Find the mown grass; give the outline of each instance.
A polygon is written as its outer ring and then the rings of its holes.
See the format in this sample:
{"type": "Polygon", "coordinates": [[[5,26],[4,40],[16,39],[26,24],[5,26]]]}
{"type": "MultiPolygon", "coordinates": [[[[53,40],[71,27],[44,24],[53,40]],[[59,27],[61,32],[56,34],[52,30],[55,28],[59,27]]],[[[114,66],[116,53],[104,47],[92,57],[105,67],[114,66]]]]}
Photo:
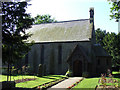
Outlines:
{"type": "Polygon", "coordinates": [[[101,78],[87,78],[82,81],[76,86],[73,88],[88,88],[95,89],[95,88],[98,83],[98,80],[101,78]]]}
{"type": "MultiPolygon", "coordinates": [[[[50,75],[41,77],[33,76],[23,75],[25,76],[20,75],[18,76],[12,76],[11,78],[13,82],[14,79],[12,78],[15,78],[15,80],[25,78],[38,78],[35,80],[29,81],[18,83],[17,82],[16,87],[29,88],[33,88],[48,82],[54,81],[58,79],[60,79],[66,76],[62,75],[50,75]]],[[[5,75],[0,75],[1,78],[2,76],[2,79],[0,81],[6,81],[7,80],[7,76],[5,75]]]]}
{"type": "Polygon", "coordinates": [[[112,74],[120,74],[120,72],[114,71],[113,70],[112,74]]]}
{"type": "MultiPolygon", "coordinates": [[[[88,89],[92,90],[90,89],[94,90],[95,89],[97,85],[103,85],[100,83],[98,83],[98,80],[101,78],[87,78],[85,79],[78,84],[78,85],[73,88],[73,90],[76,89],[74,90],[79,89],[81,88],[82,89],[88,89]]],[[[106,85],[115,85],[119,84],[120,87],[120,79],[120,78],[114,78],[112,79],[116,79],[119,83],[106,83],[106,85]]]]}
{"type": "MultiPolygon", "coordinates": [[[[37,76],[33,76],[25,75],[17,75],[15,76],[11,76],[11,81],[12,81],[24,78],[37,78],[37,76]]],[[[0,75],[0,82],[5,81],[7,81],[7,75],[0,75]]],[[[10,81],[10,78],[9,79],[10,81]]]]}

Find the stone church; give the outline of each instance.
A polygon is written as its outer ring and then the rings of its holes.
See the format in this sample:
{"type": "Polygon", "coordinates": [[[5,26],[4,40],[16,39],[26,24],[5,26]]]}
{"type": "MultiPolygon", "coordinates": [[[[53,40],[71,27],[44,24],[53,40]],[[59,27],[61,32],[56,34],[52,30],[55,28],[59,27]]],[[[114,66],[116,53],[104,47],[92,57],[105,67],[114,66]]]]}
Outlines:
{"type": "Polygon", "coordinates": [[[44,66],[44,73],[45,75],[50,74],[65,74],[69,69],[72,73],[72,76],[83,76],[81,75],[85,72],[89,73],[90,76],[95,76],[98,74],[104,73],[108,70],[106,69],[111,69],[111,58],[105,50],[98,44],[96,44],[95,36],[94,23],[94,8],[90,8],[90,18],[88,19],[73,20],[69,21],[64,21],[53,23],[40,24],[34,25],[28,30],[27,31],[32,34],[34,34],[27,40],[31,41],[33,40],[36,42],[35,43],[31,48],[31,50],[26,56],[22,63],[31,65],[32,71],[32,72],[37,73],[38,71],[38,65],[41,64],[44,66]]]}

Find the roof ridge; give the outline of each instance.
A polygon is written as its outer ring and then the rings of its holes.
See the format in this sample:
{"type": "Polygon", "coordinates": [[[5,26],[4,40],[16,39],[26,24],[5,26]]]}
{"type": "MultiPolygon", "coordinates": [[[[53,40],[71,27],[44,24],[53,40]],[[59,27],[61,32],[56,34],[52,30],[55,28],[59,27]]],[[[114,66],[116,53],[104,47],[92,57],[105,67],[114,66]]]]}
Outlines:
{"type": "Polygon", "coordinates": [[[61,21],[49,23],[45,23],[37,24],[32,24],[35,25],[47,24],[60,23],[69,22],[80,21],[91,20],[89,19],[78,19],[76,20],[71,20],[65,21],[61,21]]]}

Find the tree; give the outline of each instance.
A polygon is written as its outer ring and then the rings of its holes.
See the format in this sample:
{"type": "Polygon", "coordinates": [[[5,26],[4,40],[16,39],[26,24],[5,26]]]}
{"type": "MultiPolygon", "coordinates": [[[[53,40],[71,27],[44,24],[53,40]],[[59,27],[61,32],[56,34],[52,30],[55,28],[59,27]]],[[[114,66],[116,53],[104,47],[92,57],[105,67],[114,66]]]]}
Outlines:
{"type": "Polygon", "coordinates": [[[115,51],[116,55],[116,60],[115,61],[117,66],[120,66],[120,31],[116,36],[116,46],[115,44],[116,48],[115,50],[117,51],[115,51]]]}
{"type": "Polygon", "coordinates": [[[116,46],[116,34],[114,33],[109,34],[111,33],[107,33],[105,37],[104,36],[103,44],[104,42],[104,47],[103,48],[108,52],[111,57],[112,55],[112,64],[115,65],[116,64],[115,59],[116,61],[116,54],[115,56],[116,52],[115,52],[117,48],[116,48],[115,44],[116,46]]]}
{"type": "Polygon", "coordinates": [[[96,43],[101,44],[99,45],[104,46],[103,40],[106,34],[106,33],[105,29],[103,32],[99,27],[96,31],[95,29],[96,41],[96,43]]]}
{"type": "Polygon", "coordinates": [[[35,22],[34,20],[34,24],[38,24],[47,23],[58,22],[54,19],[51,19],[51,15],[47,14],[49,15],[38,15],[35,17],[34,18],[35,22]]]}
{"type": "Polygon", "coordinates": [[[103,42],[105,46],[104,45],[104,49],[108,51],[111,56],[113,57],[112,60],[114,66],[120,66],[120,45],[119,47],[120,43],[119,40],[120,42],[120,33],[116,35],[115,33],[114,33],[109,34],[108,32],[103,41],[103,42]]]}
{"type": "MultiPolygon", "coordinates": [[[[25,8],[27,8],[28,5],[27,2],[2,2],[2,53],[3,57],[2,61],[3,63],[8,65],[8,73],[11,74],[11,70],[10,68],[12,64],[14,64],[20,60],[26,55],[24,54],[27,54],[30,49],[30,46],[34,43],[29,43],[28,45],[27,41],[27,38],[31,36],[31,35],[26,33],[25,30],[29,28],[31,28],[31,26],[33,23],[33,19],[30,18],[30,14],[28,14],[24,11],[26,11],[25,8]]],[[[7,80],[8,82],[8,77],[7,80]]]]}
{"type": "Polygon", "coordinates": [[[120,18],[120,0],[114,0],[114,3],[113,0],[107,0],[110,2],[111,5],[112,3],[112,7],[110,8],[111,16],[110,14],[111,19],[116,19],[116,22],[118,22],[120,18]]]}
{"type": "Polygon", "coordinates": [[[119,43],[120,39],[120,33],[116,34],[112,32],[112,33],[107,32],[106,34],[106,31],[103,31],[99,29],[97,29],[96,31],[95,29],[96,39],[96,43],[98,43],[108,52],[111,57],[112,55],[112,65],[115,66],[120,66],[120,41],[119,43]]]}

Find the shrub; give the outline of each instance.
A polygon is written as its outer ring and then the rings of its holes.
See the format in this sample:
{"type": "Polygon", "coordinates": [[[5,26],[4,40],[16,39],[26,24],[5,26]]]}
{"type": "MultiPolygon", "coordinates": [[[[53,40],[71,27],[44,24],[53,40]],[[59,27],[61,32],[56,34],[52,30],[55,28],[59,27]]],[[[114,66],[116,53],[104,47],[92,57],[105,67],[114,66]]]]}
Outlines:
{"type": "Polygon", "coordinates": [[[21,74],[21,70],[19,68],[18,73],[19,74],[21,74]]]}
{"type": "Polygon", "coordinates": [[[25,71],[26,67],[24,64],[22,67],[22,74],[25,74],[26,69],[25,71]]]}
{"type": "Polygon", "coordinates": [[[87,72],[83,72],[82,75],[82,77],[89,77],[89,73],[87,72]]]}
{"type": "Polygon", "coordinates": [[[69,70],[68,70],[65,75],[65,76],[69,76],[67,77],[72,76],[72,72],[69,70]]]}
{"type": "Polygon", "coordinates": [[[25,75],[29,75],[30,73],[30,65],[27,65],[25,69],[25,75]]]}
{"type": "Polygon", "coordinates": [[[118,80],[118,86],[120,89],[120,80],[118,80]]]}
{"type": "Polygon", "coordinates": [[[104,86],[102,87],[106,87],[107,79],[106,80],[106,75],[102,74],[101,75],[101,84],[104,86]]]}
{"type": "Polygon", "coordinates": [[[43,76],[43,68],[42,64],[39,64],[38,69],[38,76],[41,77],[43,76]]]}

